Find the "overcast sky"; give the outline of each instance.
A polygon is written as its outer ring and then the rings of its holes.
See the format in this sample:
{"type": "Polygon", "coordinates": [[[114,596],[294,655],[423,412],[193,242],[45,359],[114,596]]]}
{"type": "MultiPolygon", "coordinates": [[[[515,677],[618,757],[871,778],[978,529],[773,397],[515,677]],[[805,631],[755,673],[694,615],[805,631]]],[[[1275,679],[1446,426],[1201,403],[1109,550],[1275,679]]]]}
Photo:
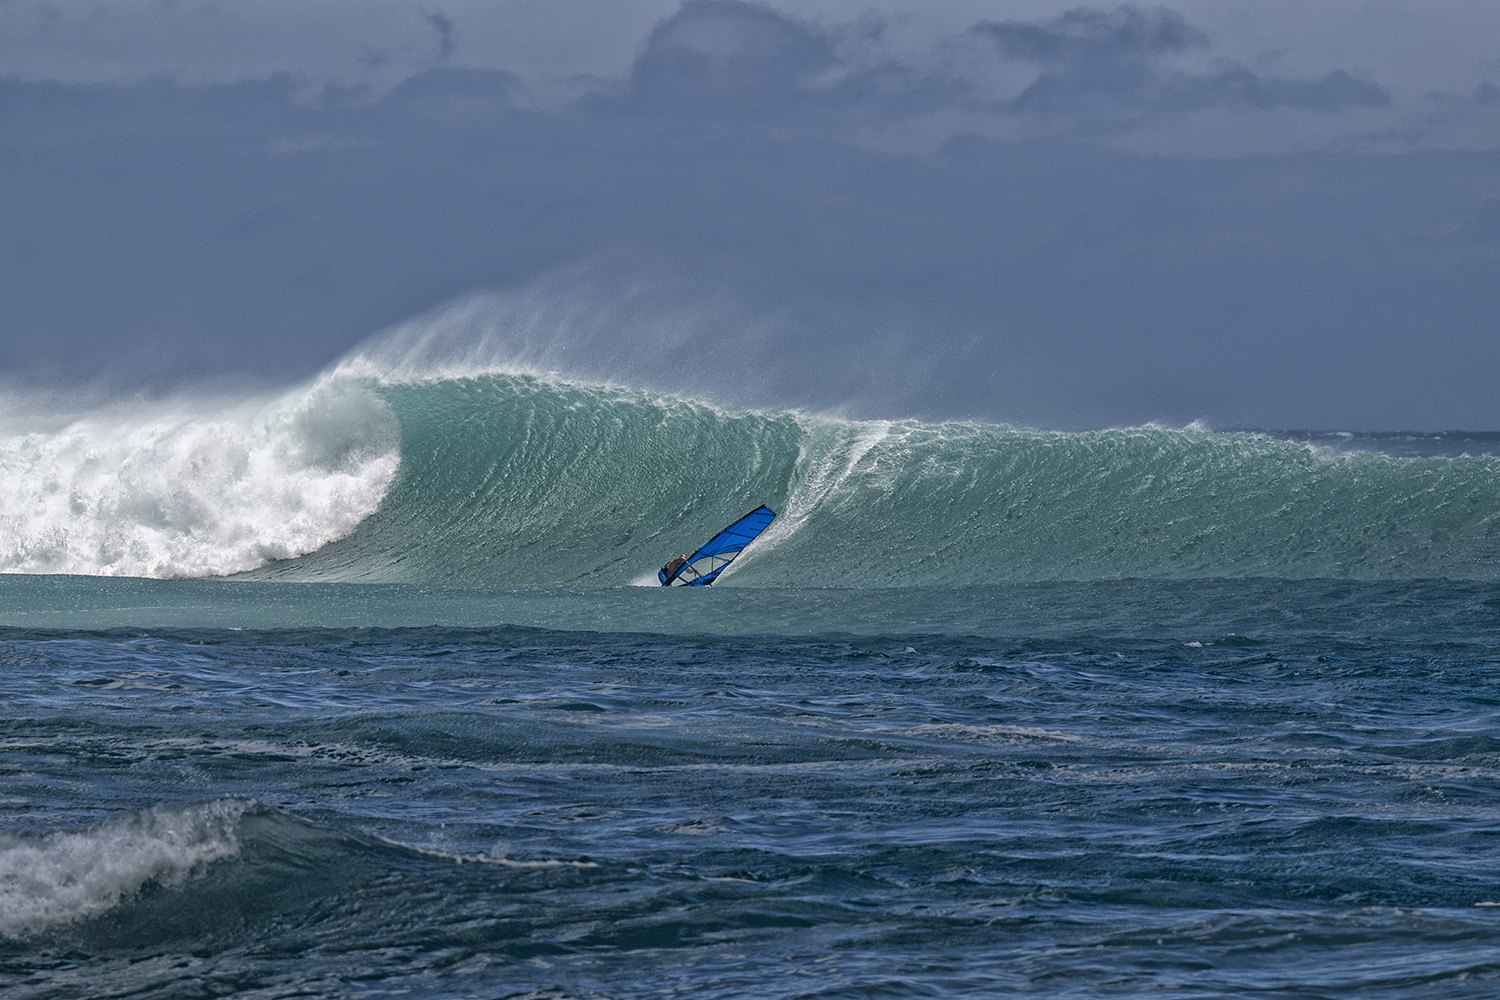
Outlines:
{"type": "Polygon", "coordinates": [[[976,417],[1066,427],[1203,419],[1216,426],[1500,429],[1500,3],[1189,0],[1162,6],[949,0],[941,4],[820,0],[321,2],[317,0],[0,0],[0,370],[10,383],[162,388],[210,380],[306,378],[377,331],[411,320],[486,331],[563,370],[715,395],[730,402],[843,409],[862,416],[976,417]]]}

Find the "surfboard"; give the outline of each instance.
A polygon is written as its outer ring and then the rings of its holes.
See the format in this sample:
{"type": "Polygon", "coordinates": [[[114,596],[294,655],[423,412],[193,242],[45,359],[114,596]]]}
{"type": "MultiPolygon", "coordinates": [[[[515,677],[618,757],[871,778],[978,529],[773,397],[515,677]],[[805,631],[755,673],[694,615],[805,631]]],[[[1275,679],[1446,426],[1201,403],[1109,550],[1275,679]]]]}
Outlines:
{"type": "Polygon", "coordinates": [[[760,506],[737,520],[694,551],[683,564],[668,574],[665,568],[657,572],[662,586],[710,586],[732,561],[768,527],[777,514],[768,507],[760,506]]]}

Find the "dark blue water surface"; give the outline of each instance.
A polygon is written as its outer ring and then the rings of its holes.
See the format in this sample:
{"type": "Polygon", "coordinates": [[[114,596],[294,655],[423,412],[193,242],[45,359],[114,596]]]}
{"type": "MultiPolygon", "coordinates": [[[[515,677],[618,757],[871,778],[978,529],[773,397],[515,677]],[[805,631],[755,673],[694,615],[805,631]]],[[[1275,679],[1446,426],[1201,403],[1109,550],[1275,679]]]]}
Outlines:
{"type": "MultiPolygon", "coordinates": [[[[523,625],[242,629],[191,624],[240,614],[227,603],[280,585],[180,583],[129,595],[137,627],[26,626],[100,598],[56,579],[7,584],[10,625],[0,631],[0,990],[8,997],[795,997],[1052,996],[1494,997],[1500,982],[1500,586],[1450,582],[1123,581],[932,591],[728,591],[703,597],[675,621],[657,591],[475,591],[461,614],[523,625]],[[608,629],[536,627],[551,606],[577,627],[589,599],[611,610],[608,629]]],[[[315,620],[318,589],[307,587],[291,620],[315,620]]],[[[380,599],[443,605],[442,593],[380,599]]]]}

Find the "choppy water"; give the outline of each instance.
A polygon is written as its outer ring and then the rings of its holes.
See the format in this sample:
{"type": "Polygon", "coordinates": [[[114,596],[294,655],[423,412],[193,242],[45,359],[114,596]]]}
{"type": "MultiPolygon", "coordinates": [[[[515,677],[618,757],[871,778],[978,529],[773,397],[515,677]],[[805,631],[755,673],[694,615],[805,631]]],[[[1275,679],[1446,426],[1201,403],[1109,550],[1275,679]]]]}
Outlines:
{"type": "Polygon", "coordinates": [[[351,362],[308,387],[259,400],[157,402],[9,425],[0,443],[0,969],[5,997],[739,997],[1068,996],[1492,997],[1500,987],[1500,439],[1495,435],[1305,434],[1151,427],[1066,434],[980,424],[867,421],[725,408],[702,400],[500,371],[400,376],[351,362]],[[661,562],[763,501],[782,517],[713,590],[643,587],[661,562]]]}
{"type": "MultiPolygon", "coordinates": [[[[732,636],[701,631],[566,631],[531,628],[5,630],[0,653],[8,688],[0,724],[0,986],[8,996],[739,996],[1122,995],[1167,989],[1184,996],[1491,996],[1500,984],[1500,592],[1491,584],[1195,581],[1027,585],[950,593],[953,620],[911,623],[912,609],[942,604],[920,591],[812,592],[804,596],[858,627],[732,636]]],[[[784,593],[707,593],[707,598],[763,624],[785,613],[784,593]]],[[[491,592],[498,618],[549,603],[538,589],[524,602],[491,592]]],[[[627,587],[642,603],[676,594],[627,587]]]]}

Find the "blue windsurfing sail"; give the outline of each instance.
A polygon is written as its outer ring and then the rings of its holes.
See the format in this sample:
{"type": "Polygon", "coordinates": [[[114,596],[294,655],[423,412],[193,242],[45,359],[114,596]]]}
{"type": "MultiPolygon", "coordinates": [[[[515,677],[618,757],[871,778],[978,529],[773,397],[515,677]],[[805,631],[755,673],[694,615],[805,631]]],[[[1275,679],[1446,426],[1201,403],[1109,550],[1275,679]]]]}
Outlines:
{"type": "Polygon", "coordinates": [[[777,515],[769,507],[761,506],[742,517],[716,535],[684,560],[674,559],[657,573],[662,586],[710,586],[739,553],[760,535],[777,515]]]}

